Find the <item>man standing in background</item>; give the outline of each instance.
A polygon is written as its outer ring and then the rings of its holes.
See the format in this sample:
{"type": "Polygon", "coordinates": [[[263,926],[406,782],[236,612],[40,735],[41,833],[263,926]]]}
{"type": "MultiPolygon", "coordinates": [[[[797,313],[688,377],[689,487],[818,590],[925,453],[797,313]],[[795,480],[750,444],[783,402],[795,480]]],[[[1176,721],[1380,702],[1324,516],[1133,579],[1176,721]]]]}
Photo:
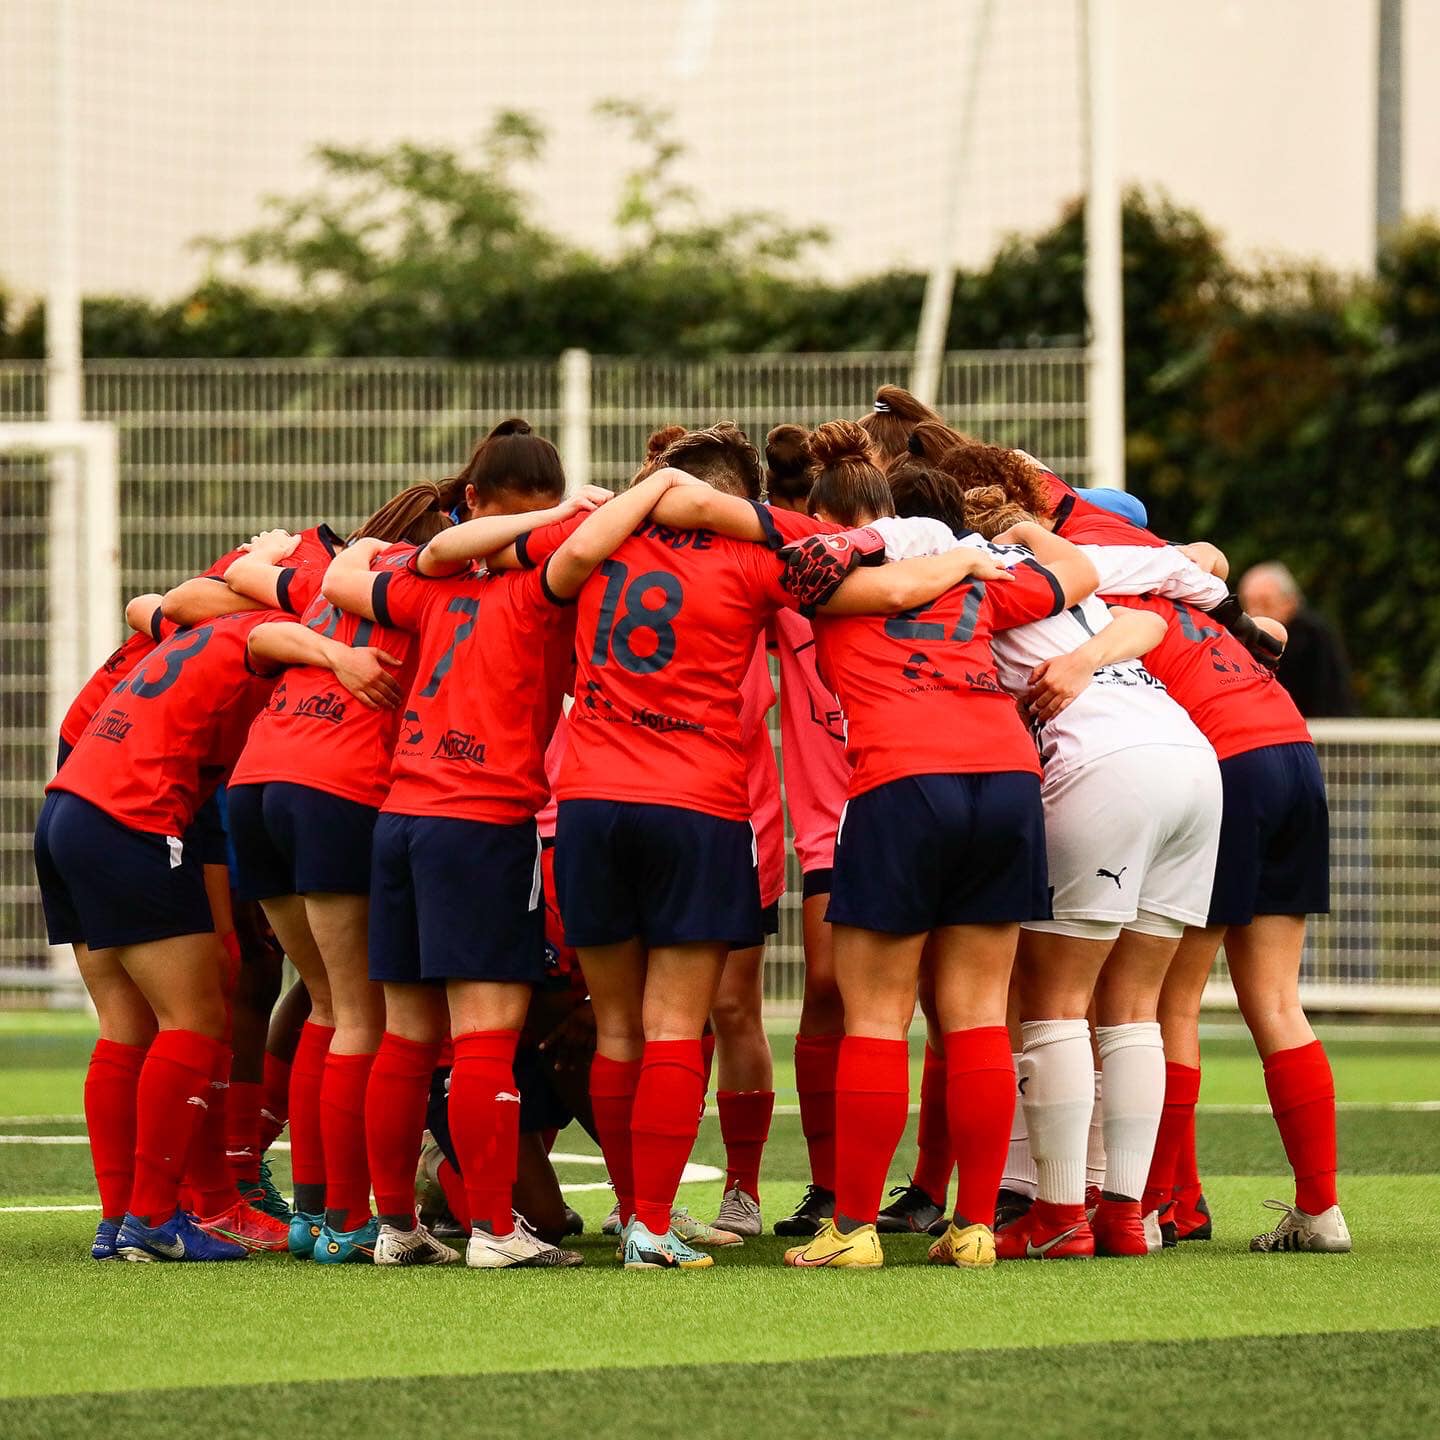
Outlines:
{"type": "Polygon", "coordinates": [[[1285,625],[1290,636],[1276,674],[1305,718],[1348,716],[1354,712],[1349,663],[1340,637],[1324,617],[1309,607],[1291,571],[1281,562],[1265,562],[1247,569],[1239,584],[1239,596],[1244,609],[1251,615],[1274,618],[1285,625]]]}

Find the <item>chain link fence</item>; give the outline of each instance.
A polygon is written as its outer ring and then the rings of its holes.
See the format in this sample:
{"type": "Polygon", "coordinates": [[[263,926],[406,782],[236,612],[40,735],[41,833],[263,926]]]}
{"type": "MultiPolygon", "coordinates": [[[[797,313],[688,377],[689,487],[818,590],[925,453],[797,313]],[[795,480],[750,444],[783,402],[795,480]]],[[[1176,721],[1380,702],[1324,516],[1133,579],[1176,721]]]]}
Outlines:
{"type": "MultiPolygon", "coordinates": [[[[762,355],[690,363],[569,354],[560,360],[494,364],[409,361],[95,362],[85,369],[85,415],[118,426],[120,443],[121,581],[125,595],[169,587],[260,527],[302,527],[324,518],[343,533],[390,494],[417,479],[447,475],[462,465],[478,435],[504,416],[520,414],[560,445],[572,483],[624,484],[657,425],[735,419],[758,441],[781,420],[808,424],[863,411],[879,384],[906,379],[910,356],[882,354],[762,355]]],[[[1334,739],[1317,726],[1336,816],[1335,915],[1317,926],[1307,959],[1307,983],[1333,1003],[1435,1005],[1440,994],[1440,900],[1430,859],[1440,838],[1440,791],[1435,784],[1440,728],[1353,727],[1334,739]]],[[[0,936],[0,1001],[74,999],[73,983],[47,950],[31,866],[30,836],[54,750],[44,719],[49,607],[47,589],[48,488],[44,461],[0,453],[0,936]]],[[[997,442],[1022,446],[1082,483],[1087,476],[1084,351],[1058,348],[950,355],[943,370],[938,406],[955,424],[997,442]]],[[[768,968],[768,991],[776,1005],[798,1002],[802,965],[797,872],[792,858],[791,887],[768,968]]],[[[0,365],[0,422],[43,419],[45,388],[43,365],[0,365]]]]}

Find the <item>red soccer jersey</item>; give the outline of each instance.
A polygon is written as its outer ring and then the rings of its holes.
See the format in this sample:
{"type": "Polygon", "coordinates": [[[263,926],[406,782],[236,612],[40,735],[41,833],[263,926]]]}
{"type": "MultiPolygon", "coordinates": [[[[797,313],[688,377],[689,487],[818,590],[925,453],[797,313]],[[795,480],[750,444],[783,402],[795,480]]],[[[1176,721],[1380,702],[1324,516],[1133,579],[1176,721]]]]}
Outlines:
{"type": "Polygon", "coordinates": [[[575,703],[570,715],[570,742],[558,790],[559,799],[594,798],[675,806],[738,821],[751,818],[740,719],[740,684],[767,616],[789,600],[780,584],[781,566],[768,548],[698,530],[676,530],[646,520],[587,581],[580,595],[575,703]]]}
{"type": "Polygon", "coordinates": [[[385,812],[512,824],[533,818],[549,794],[543,761],[568,683],[576,607],[553,599],[544,585],[543,570],[475,573],[443,578],[422,577],[410,562],[381,572],[374,589],[374,610],[383,625],[416,633],[416,674],[402,715],[385,812]]]}
{"type": "Polygon", "coordinates": [[[114,689],[83,731],[68,761],[47,789],[62,789],[81,796],[128,827],[149,833],[182,836],[198,809],[233,764],[243,746],[251,722],[270,693],[276,675],[261,675],[251,668],[246,647],[249,633],[277,613],[266,610],[241,612],[178,631],[142,660],[114,689]]]}
{"type": "MultiPolygon", "coordinates": [[[[393,753],[401,724],[417,718],[403,707],[371,709],[345,689],[328,668],[305,665],[287,668],[254,723],[229,783],[233,785],[279,781],[302,785],[368,806],[378,807],[388,794],[393,753]]],[[[373,646],[402,661],[395,673],[403,695],[412,689],[416,666],[412,633],[340,611],[317,594],[301,619],[311,629],[354,648],[373,646]]],[[[417,550],[415,545],[398,544],[378,554],[370,569],[381,572],[403,567],[417,550]]]]}
{"type": "Polygon", "coordinates": [[[1273,673],[1254,659],[1240,642],[1208,615],[1184,602],[1151,596],[1112,596],[1108,602],[1157,614],[1167,622],[1166,638],[1141,659],[1146,668],[1163,682],[1168,692],[1188,713],[1222,760],[1264,746],[1311,741],[1311,736],[1295,704],[1273,673]]]}
{"type": "Polygon", "coordinates": [[[784,766],[784,787],[794,833],[796,852],[804,873],[832,866],[836,830],[850,782],[850,765],[846,758],[844,717],[838,699],[818,675],[813,624],[792,610],[777,611],[773,623],[780,666],[781,743],[784,766]]]}
{"type": "Polygon", "coordinates": [[[999,686],[989,639],[994,632],[1050,616],[1065,608],[1062,588],[1050,572],[1031,559],[1011,569],[1012,580],[1002,582],[964,581],[928,606],[893,616],[817,616],[814,622],[821,674],[833,682],[847,719],[847,754],[854,769],[848,794],[852,798],[889,781],[912,775],[1014,771],[1041,772],[1037,752],[1012,700],[999,686]]]}
{"type": "Polygon", "coordinates": [[[758,643],[741,685],[742,708],[741,721],[752,828],[755,834],[762,908],[777,903],[785,889],[785,837],[779,773],[766,717],[777,700],[764,645],[758,643]]]}
{"type": "Polygon", "coordinates": [[[1138,546],[1165,546],[1168,542],[1128,520],[1087,502],[1059,477],[1047,472],[1054,519],[1053,531],[1075,544],[1138,546]]]}

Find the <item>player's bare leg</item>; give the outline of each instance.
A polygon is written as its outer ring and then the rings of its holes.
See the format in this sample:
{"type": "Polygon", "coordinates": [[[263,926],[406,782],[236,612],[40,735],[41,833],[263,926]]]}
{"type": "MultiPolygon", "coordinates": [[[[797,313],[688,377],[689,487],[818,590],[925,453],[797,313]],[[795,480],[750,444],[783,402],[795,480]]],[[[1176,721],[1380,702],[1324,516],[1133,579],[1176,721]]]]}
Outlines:
{"type": "Polygon", "coordinates": [[[930,1252],[931,1261],[978,1269],[995,1263],[995,1245],[991,1226],[1008,1151],[1016,1092],[1007,1018],[1010,984],[1019,931],[1016,924],[948,926],[933,933],[929,949],[933,969],[936,1018],[942,1035],[949,1151],[957,1160],[956,1203],[949,1223],[930,1252]]]}
{"type": "Polygon", "coordinates": [[[717,1106],[727,1157],[727,1175],[724,1197],[713,1228],[731,1234],[757,1237],[763,1230],[759,1201],[759,1173],[774,1107],[773,1057],[763,1021],[763,971],[764,945],[728,952],[710,1018],[716,1042],[717,1106]]]}
{"type": "Polygon", "coordinates": [[[1275,1229],[1252,1239],[1251,1249],[1263,1251],[1302,1250],[1346,1253],[1351,1247],[1350,1235],[1337,1201],[1334,1081],[1328,1059],[1300,1004],[1298,981],[1305,929],[1304,916],[1265,915],[1227,932],[1226,951],[1240,1009],[1263,1061],[1267,1092],[1295,1179],[1294,1206],[1271,1202],[1287,1213],[1275,1229]]]}
{"type": "Polygon", "coordinates": [[[835,1079],[844,1027],[844,1010],[834,973],[832,928],[825,919],[830,895],[816,894],[805,898],[802,907],[805,966],[803,997],[794,1055],[796,1080],[802,1129],[806,1140],[810,1169],[810,1183],[796,1212],[776,1223],[775,1233],[786,1236],[812,1236],[834,1213],[835,1079]]]}

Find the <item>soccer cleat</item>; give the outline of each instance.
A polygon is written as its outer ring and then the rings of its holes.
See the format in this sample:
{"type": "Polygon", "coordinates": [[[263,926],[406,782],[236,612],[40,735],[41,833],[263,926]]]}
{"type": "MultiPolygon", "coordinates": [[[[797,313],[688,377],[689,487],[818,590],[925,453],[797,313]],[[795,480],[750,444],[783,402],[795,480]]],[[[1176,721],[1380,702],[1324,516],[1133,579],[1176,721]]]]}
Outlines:
{"type": "Polygon", "coordinates": [[[1339,1206],[1335,1205],[1317,1215],[1310,1215],[1293,1206],[1274,1200],[1268,1200],[1263,1203],[1267,1208],[1282,1212],[1284,1217],[1273,1230],[1254,1237],[1249,1244],[1252,1252],[1302,1251],[1316,1253],[1349,1253],[1352,1248],[1351,1236],[1339,1206]]]}
{"type": "Polygon", "coordinates": [[[1087,1185],[1085,1193],[1084,1207],[1088,1218],[1093,1219],[1094,1213],[1102,1198],[1102,1190],[1100,1186],[1094,1185],[1087,1185]]]}
{"type": "Polygon", "coordinates": [[[941,1237],[928,1250],[928,1261],[933,1264],[946,1264],[964,1268],[988,1268],[996,1263],[995,1237],[990,1227],[983,1224],[971,1224],[962,1229],[949,1222],[941,1237]]]}
{"type": "Polygon", "coordinates": [[[715,1229],[744,1237],[759,1237],[763,1232],[763,1224],[759,1202],[737,1184],[725,1191],[714,1225],[715,1229]]]}
{"type": "MultiPolygon", "coordinates": [[[[1098,1256],[1120,1257],[1125,1256],[1143,1256],[1150,1252],[1145,1217],[1141,1216],[1140,1202],[1102,1197],[1098,1202],[1090,1219],[1094,1253],[1098,1256]]],[[[1159,1232],[1157,1223],[1154,1237],[1159,1241],[1159,1232]]]]}
{"type": "Polygon", "coordinates": [[[245,1246],[218,1237],[203,1229],[194,1218],[178,1209],[160,1226],[146,1226],[132,1215],[126,1214],[118,1232],[116,1246],[118,1256],[126,1261],[145,1262],[186,1261],[190,1262],[244,1260],[250,1253],[245,1246]]]}
{"type": "Polygon", "coordinates": [[[999,1231],[996,1236],[996,1252],[999,1260],[1091,1258],[1095,1252],[1094,1238],[1082,1205],[1060,1206],[1037,1200],[1025,1215],[999,1231]]]}
{"type": "Polygon", "coordinates": [[[229,1208],[213,1216],[200,1218],[199,1224],[211,1235],[241,1245],[248,1251],[277,1253],[285,1251],[288,1246],[289,1226],[270,1215],[250,1205],[242,1198],[238,1198],[229,1208]]]}
{"type": "Polygon", "coordinates": [[[1026,1215],[1034,1203],[1033,1197],[1008,1189],[1001,1189],[998,1194],[993,1228],[996,1232],[1026,1215]]]}
{"type": "Polygon", "coordinates": [[[893,1188],[889,1194],[900,1197],[880,1211],[875,1225],[879,1233],[926,1233],[936,1221],[945,1219],[943,1207],[912,1182],[906,1186],[893,1188]]]}
{"type": "Polygon", "coordinates": [[[1197,1186],[1176,1192],[1172,1214],[1176,1241],[1207,1241],[1213,1237],[1212,1217],[1203,1192],[1197,1186]]]}
{"type": "Polygon", "coordinates": [[[469,1268],[547,1268],[580,1266],[584,1259],[580,1253],[551,1245],[540,1238],[526,1220],[516,1213],[512,1235],[500,1237],[479,1229],[473,1230],[466,1245],[465,1262],[469,1268]]]}
{"type": "Polygon", "coordinates": [[[287,1247],[290,1255],[297,1259],[310,1259],[324,1226],[324,1214],[295,1211],[288,1225],[287,1247]]]}
{"type": "Polygon", "coordinates": [[[883,1253],[876,1225],[866,1224],[846,1234],[839,1232],[832,1220],[826,1220],[821,1229],[806,1245],[787,1249],[784,1258],[786,1264],[795,1268],[877,1268],[883,1265],[883,1253]]]}
{"type": "Polygon", "coordinates": [[[416,1181],[416,1206],[420,1221],[433,1231],[436,1224],[441,1219],[450,1217],[448,1203],[438,1177],[438,1171],[445,1158],[444,1153],[440,1146],[432,1141],[425,1145],[420,1155],[416,1181]]]}
{"type": "MultiPolygon", "coordinates": [[[[1147,1248],[1147,1254],[1159,1254],[1167,1247],[1163,1227],[1156,1212],[1150,1212],[1142,1217],[1142,1222],[1147,1248]]],[[[1174,1248],[1172,1243],[1169,1248],[1174,1248]]]]}
{"type": "Polygon", "coordinates": [[[811,1237],[817,1235],[826,1222],[833,1218],[835,1199],[834,1192],[812,1183],[808,1185],[800,1203],[792,1214],[776,1222],[773,1228],[775,1235],[786,1237],[811,1237]]]}
{"type": "Polygon", "coordinates": [[[373,1254],[373,1262],[377,1265],[414,1266],[449,1263],[460,1258],[459,1252],[435,1239],[425,1227],[417,1223],[413,1230],[403,1230],[381,1223],[373,1254]]]}
{"type": "Polygon", "coordinates": [[[621,1235],[623,1227],[619,1211],[619,1203],[618,1198],[603,1221],[601,1227],[601,1233],[607,1235],[621,1235]]]}
{"type": "Polygon", "coordinates": [[[632,1220],[624,1230],[621,1257],[625,1269],[700,1269],[714,1265],[713,1257],[691,1248],[673,1231],[658,1236],[637,1220],[632,1220]]]}
{"type": "Polygon", "coordinates": [[[97,1261],[106,1261],[118,1259],[116,1244],[119,1226],[111,1221],[101,1219],[98,1223],[91,1251],[91,1258],[97,1261]]]}
{"type": "Polygon", "coordinates": [[[676,1207],[672,1209],[670,1233],[688,1244],[714,1248],[744,1244],[740,1235],[699,1220],[691,1216],[686,1208],[676,1207]]]}
{"type": "Polygon", "coordinates": [[[567,1204],[564,1208],[565,1216],[565,1227],[562,1233],[564,1237],[583,1235],[585,1231],[585,1223],[583,1218],[580,1214],[567,1204]]]}
{"type": "Polygon", "coordinates": [[[269,1160],[262,1158],[259,1164],[259,1180],[257,1185],[240,1188],[242,1197],[251,1206],[287,1225],[291,1222],[293,1211],[274,1184],[269,1160]]]}
{"type": "Polygon", "coordinates": [[[312,1258],[318,1263],[327,1264],[356,1263],[372,1263],[379,1234],[379,1221],[371,1216],[364,1225],[347,1231],[334,1230],[328,1223],[323,1226],[314,1245],[312,1258]]]}

